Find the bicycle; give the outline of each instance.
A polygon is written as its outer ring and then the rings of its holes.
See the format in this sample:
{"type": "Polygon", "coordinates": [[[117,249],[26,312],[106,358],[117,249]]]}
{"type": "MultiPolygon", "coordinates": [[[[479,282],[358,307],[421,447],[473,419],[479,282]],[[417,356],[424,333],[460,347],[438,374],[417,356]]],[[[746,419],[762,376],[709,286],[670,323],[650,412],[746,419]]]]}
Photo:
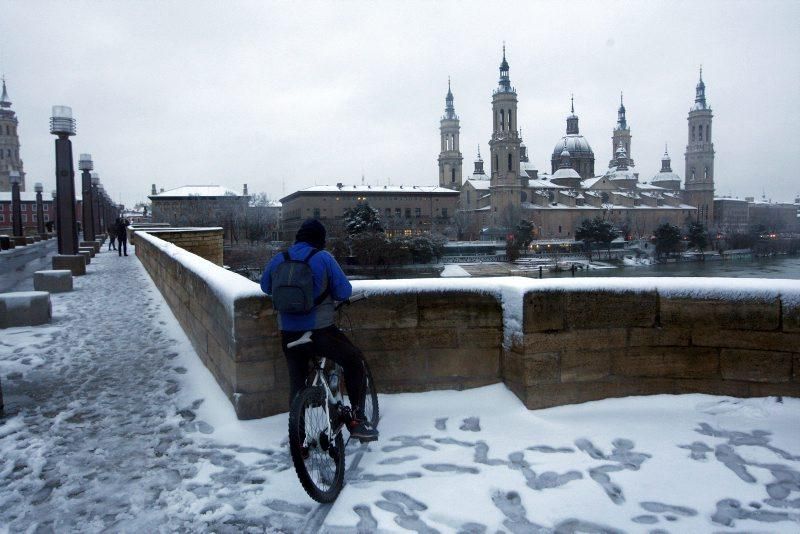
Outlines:
{"type": "MultiPolygon", "coordinates": [[[[302,486],[311,498],[320,503],[329,503],[335,500],[343,487],[345,466],[345,449],[350,440],[344,441],[342,430],[354,417],[351,407],[344,405],[341,388],[341,368],[336,364],[330,365],[325,355],[313,354],[312,358],[313,368],[309,373],[305,387],[293,399],[289,415],[289,439],[290,451],[294,467],[302,486]]],[[[374,429],[379,421],[379,408],[377,394],[369,367],[364,361],[365,389],[365,414],[374,429]]],[[[286,344],[290,348],[311,342],[312,331],[307,331],[297,340],[286,344]]],[[[336,310],[341,311],[342,307],[366,298],[362,293],[336,304],[336,310]]]]}

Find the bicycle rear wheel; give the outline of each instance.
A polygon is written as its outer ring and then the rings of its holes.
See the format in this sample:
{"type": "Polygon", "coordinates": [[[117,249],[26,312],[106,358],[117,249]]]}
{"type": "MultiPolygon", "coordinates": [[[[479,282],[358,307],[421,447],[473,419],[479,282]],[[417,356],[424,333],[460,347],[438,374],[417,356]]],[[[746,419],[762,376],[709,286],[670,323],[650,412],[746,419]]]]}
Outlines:
{"type": "Polygon", "coordinates": [[[365,360],[364,364],[365,380],[365,401],[364,412],[368,421],[373,428],[377,429],[380,417],[377,391],[374,384],[372,375],[369,367],[365,360]]]}
{"type": "Polygon", "coordinates": [[[289,441],[292,460],[299,479],[303,487],[311,498],[318,502],[325,503],[334,501],[342,489],[345,469],[344,444],[341,432],[331,441],[328,435],[329,422],[325,409],[327,401],[324,390],[319,387],[311,387],[303,390],[294,398],[289,416],[289,441]]]}

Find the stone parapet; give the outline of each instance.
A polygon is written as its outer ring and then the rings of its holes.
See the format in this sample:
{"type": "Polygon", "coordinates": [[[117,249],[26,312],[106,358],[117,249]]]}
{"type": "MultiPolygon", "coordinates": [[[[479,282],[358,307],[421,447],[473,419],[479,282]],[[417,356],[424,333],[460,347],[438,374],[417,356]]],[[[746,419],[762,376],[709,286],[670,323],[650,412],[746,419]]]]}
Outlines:
{"type": "MultiPolygon", "coordinates": [[[[158,229],[153,228],[145,230],[150,234],[184,249],[219,266],[223,266],[223,228],[180,228],[158,229]]],[[[137,232],[144,230],[133,229],[133,235],[137,232]]]]}
{"type": "Polygon", "coordinates": [[[503,353],[504,380],[529,408],[540,408],[612,397],[658,394],[703,393],[744,397],[770,395],[800,396],[800,332],[797,328],[799,306],[794,295],[790,298],[737,291],[723,297],[709,296],[686,297],[669,289],[641,290],[608,292],[594,289],[534,290],[524,294],[523,331],[503,353]]]}
{"type": "MultiPolygon", "coordinates": [[[[630,395],[701,393],[739,396],[800,395],[800,281],[772,280],[754,289],[738,280],[716,280],[711,291],[698,291],[699,281],[663,281],[659,279],[571,281],[544,281],[509,279],[379,281],[353,283],[371,297],[346,308],[347,317],[339,325],[354,328],[352,339],[364,352],[380,392],[404,392],[469,388],[503,381],[530,409],[630,395]]],[[[161,230],[139,232],[135,252],[163,295],[197,353],[231,401],[240,419],[271,416],[288,410],[288,379],[277,323],[269,298],[261,293],[259,286],[161,238],[161,230]]]]}

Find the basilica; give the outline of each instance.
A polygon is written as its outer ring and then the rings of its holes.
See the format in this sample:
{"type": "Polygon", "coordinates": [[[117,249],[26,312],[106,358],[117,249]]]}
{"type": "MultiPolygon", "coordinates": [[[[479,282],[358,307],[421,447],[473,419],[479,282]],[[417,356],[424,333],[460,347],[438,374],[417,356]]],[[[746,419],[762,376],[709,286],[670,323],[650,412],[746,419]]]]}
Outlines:
{"type": "Polygon", "coordinates": [[[502,239],[523,219],[532,222],[536,239],[574,239],[575,230],[583,220],[598,217],[611,221],[626,238],[650,237],[657,226],[666,222],[682,227],[697,220],[708,227],[713,221],[714,180],[713,175],[714,151],[711,136],[712,110],[707,106],[701,71],[694,104],[688,114],[688,138],[685,156],[685,183],[672,169],[671,159],[665,146],[660,173],[641,181],[631,154],[631,132],[621,94],[617,122],[612,135],[612,157],[605,171],[596,171],[594,153],[587,139],[581,135],[573,103],[566,119],[566,134],[555,143],[548,172],[540,172],[530,160],[520,134],[517,119],[517,91],[510,83],[509,69],[504,46],[499,83],[492,96],[493,131],[489,142],[490,158],[488,175],[479,149],[472,175],[462,179],[462,157],[459,146],[460,122],[455,112],[453,95],[448,83],[445,112],[440,122],[441,150],[439,160],[439,186],[459,191],[459,206],[456,219],[461,240],[502,239]]]}

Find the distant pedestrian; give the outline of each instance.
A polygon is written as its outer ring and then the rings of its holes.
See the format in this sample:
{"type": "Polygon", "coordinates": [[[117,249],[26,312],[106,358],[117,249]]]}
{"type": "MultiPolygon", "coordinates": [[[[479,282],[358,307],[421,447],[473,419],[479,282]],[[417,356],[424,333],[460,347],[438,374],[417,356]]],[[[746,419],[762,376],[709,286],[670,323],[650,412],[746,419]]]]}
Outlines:
{"type": "Polygon", "coordinates": [[[117,250],[115,245],[116,235],[116,229],[115,224],[108,225],[107,231],[109,239],[108,251],[113,250],[117,250]]]}
{"type": "Polygon", "coordinates": [[[118,242],[118,255],[122,256],[124,251],[124,256],[128,256],[127,251],[127,228],[130,224],[128,220],[124,218],[120,217],[116,221],[116,231],[118,242]]]}

